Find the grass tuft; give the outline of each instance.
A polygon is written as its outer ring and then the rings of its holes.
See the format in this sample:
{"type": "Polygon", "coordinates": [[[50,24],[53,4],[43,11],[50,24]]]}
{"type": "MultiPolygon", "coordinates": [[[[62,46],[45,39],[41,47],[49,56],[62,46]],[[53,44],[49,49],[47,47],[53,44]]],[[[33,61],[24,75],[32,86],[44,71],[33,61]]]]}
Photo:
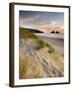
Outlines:
{"type": "Polygon", "coordinates": [[[20,30],[19,34],[20,32],[20,38],[28,39],[31,38],[29,39],[34,39],[35,40],[37,45],[34,46],[35,51],[36,50],[40,49],[44,47],[48,47],[49,48],[48,52],[51,53],[55,50],[49,45],[49,44],[45,42],[40,38],[33,33],[28,30],[29,29],[24,28],[20,28],[19,32],[20,30]]]}

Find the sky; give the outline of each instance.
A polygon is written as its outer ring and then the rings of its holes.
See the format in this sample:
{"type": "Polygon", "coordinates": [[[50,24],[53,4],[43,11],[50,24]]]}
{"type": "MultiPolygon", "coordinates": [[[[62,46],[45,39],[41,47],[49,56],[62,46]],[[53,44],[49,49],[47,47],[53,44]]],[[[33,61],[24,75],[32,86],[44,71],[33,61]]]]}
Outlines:
{"type": "Polygon", "coordinates": [[[44,12],[36,11],[19,11],[19,25],[20,27],[29,28],[36,29],[42,31],[46,33],[50,32],[54,30],[54,31],[58,31],[62,33],[64,32],[64,13],[62,12],[48,12],[42,11],[44,12]]]}

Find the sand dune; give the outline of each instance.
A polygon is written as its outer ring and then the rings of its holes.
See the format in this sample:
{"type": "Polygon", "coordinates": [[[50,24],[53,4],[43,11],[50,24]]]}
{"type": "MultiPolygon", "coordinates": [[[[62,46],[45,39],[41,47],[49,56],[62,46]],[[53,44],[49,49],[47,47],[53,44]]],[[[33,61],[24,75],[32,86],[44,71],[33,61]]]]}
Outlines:
{"type": "Polygon", "coordinates": [[[44,78],[49,77],[47,78],[54,77],[63,77],[64,73],[64,69],[63,71],[64,65],[63,58],[58,55],[57,52],[48,52],[49,48],[47,47],[42,48],[38,50],[35,50],[33,47],[34,43],[35,43],[34,41],[29,39],[30,40],[26,41],[23,39],[21,39],[20,42],[20,63],[22,62],[20,69],[20,79],[33,78],[44,78]],[[21,69],[22,68],[24,69],[21,69]]]}
{"type": "Polygon", "coordinates": [[[49,39],[49,37],[45,37],[41,36],[43,37],[33,34],[35,33],[30,32],[26,29],[20,28],[20,32],[19,45],[19,78],[22,79],[40,78],[48,78],[59,77],[63,77],[64,75],[64,62],[63,57],[64,56],[60,55],[59,51],[56,51],[58,45],[58,48],[62,47],[62,42],[60,45],[60,42],[56,37],[53,41],[53,37],[51,40],[51,36],[49,39]],[[55,48],[56,45],[56,49],[55,48]]]}

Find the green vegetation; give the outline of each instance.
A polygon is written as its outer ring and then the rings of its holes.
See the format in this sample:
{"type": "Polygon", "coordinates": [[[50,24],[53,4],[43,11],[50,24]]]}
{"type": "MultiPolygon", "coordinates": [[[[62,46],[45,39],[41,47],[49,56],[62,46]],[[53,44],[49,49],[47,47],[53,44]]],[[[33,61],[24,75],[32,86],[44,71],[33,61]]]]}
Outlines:
{"type": "Polygon", "coordinates": [[[49,53],[53,53],[55,51],[53,49],[49,49],[48,52],[49,53]]]}
{"type": "Polygon", "coordinates": [[[48,43],[48,53],[50,53],[50,54],[54,52],[54,50],[48,43]]]}
{"type": "Polygon", "coordinates": [[[51,53],[55,50],[47,43],[42,40],[42,39],[31,32],[26,28],[20,28],[20,38],[29,39],[34,39],[35,40],[37,45],[33,47],[35,48],[34,49],[38,50],[39,49],[45,47],[45,46],[49,48],[48,52],[51,53]]]}
{"type": "Polygon", "coordinates": [[[37,45],[33,48],[35,48],[37,50],[44,47],[45,46],[46,46],[45,42],[39,38],[36,40],[37,45]]]}
{"type": "Polygon", "coordinates": [[[36,39],[38,37],[31,32],[25,28],[20,28],[19,33],[20,33],[19,36],[21,38],[27,39],[30,38],[36,39]]]}

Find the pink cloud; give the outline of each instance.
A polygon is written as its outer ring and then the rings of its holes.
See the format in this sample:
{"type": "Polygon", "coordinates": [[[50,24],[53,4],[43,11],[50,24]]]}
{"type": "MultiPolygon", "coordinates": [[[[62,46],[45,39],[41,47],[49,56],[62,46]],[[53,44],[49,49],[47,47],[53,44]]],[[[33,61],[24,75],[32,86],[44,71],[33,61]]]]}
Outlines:
{"type": "Polygon", "coordinates": [[[55,31],[64,32],[64,26],[60,24],[56,21],[52,21],[50,22],[44,22],[40,23],[35,27],[38,29],[42,31],[48,33],[46,32],[50,32],[54,30],[55,31]]]}

